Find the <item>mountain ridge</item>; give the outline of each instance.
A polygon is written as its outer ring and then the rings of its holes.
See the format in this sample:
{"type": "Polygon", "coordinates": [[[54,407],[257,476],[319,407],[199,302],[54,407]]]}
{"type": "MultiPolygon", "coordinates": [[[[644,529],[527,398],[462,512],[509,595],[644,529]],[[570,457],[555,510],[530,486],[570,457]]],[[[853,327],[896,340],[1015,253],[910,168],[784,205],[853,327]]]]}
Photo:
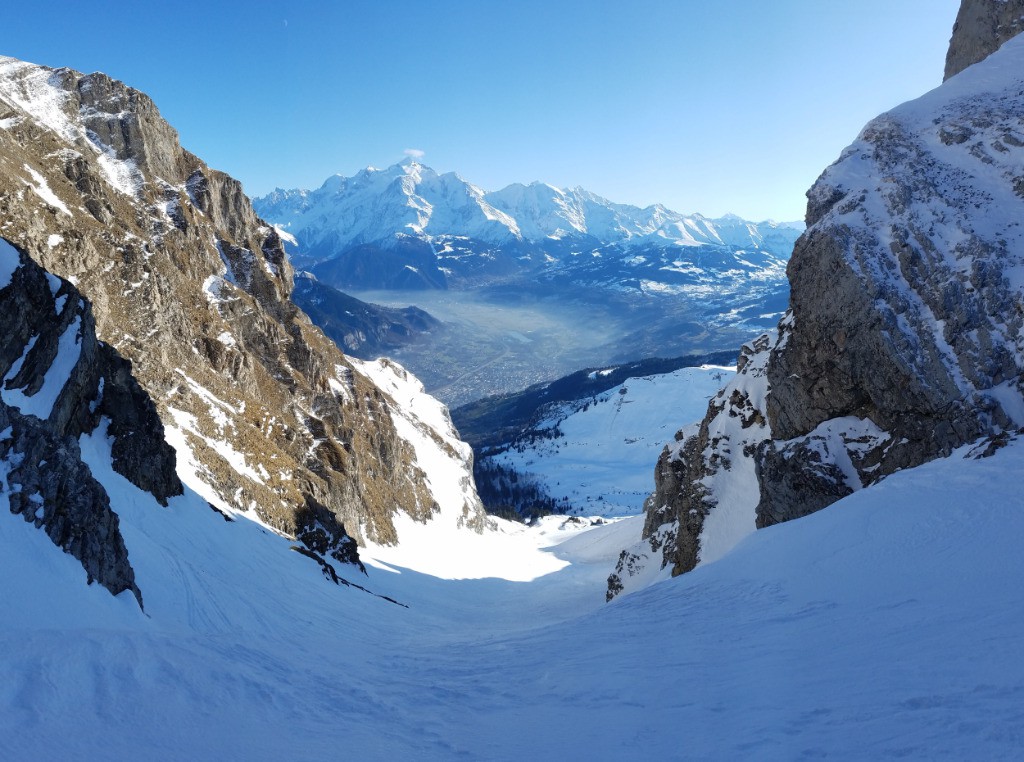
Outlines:
{"type": "MultiPolygon", "coordinates": [[[[0,235],[28,259],[20,268],[38,267],[82,296],[95,319],[95,338],[131,363],[131,374],[151,402],[164,429],[163,439],[177,451],[177,477],[225,515],[246,517],[288,537],[305,540],[340,560],[352,560],[352,542],[398,543],[394,520],[400,512],[482,530],[487,521],[471,483],[469,447],[459,442],[438,402],[421,400],[422,388],[398,365],[346,359],[292,302],[293,271],[276,232],[256,215],[238,183],[181,148],[176,134],[146,95],[100,73],[87,75],[0,57],[0,235]],[[432,484],[420,457],[455,468],[454,489],[432,484]]],[[[41,328],[30,326],[4,336],[3,373],[11,373],[16,360],[27,355],[41,328]]],[[[34,399],[42,382],[35,379],[24,394],[34,399]]],[[[148,469],[139,467],[133,477],[144,485],[148,469]]],[[[42,493],[46,516],[52,494],[42,493]]]]}
{"type": "Polygon", "coordinates": [[[799,232],[799,223],[750,223],[730,214],[713,221],[700,215],[680,215],[658,204],[643,208],[613,203],[583,189],[563,190],[539,181],[487,193],[453,173],[439,174],[418,162],[409,160],[385,169],[365,169],[351,178],[332,176],[316,191],[288,191],[254,202],[262,215],[296,243],[287,245],[291,260],[323,284],[368,300],[398,306],[413,304],[427,309],[446,324],[423,340],[395,347],[393,355],[427,382],[429,388],[455,406],[479,397],[474,388],[509,392],[592,365],[622,363],[646,357],[706,353],[733,346],[769,328],[783,311],[789,291],[784,268],[799,232]],[[536,332],[497,330],[494,316],[531,304],[536,332]],[[567,345],[562,338],[578,322],[575,312],[588,322],[587,341],[567,345]],[[548,373],[537,362],[538,352],[554,364],[548,373]],[[453,292],[453,298],[437,298],[428,292],[453,292]]]}
{"type": "Polygon", "coordinates": [[[515,241],[535,244],[572,237],[610,243],[636,245],[656,241],[678,245],[729,244],[740,246],[762,246],[765,238],[759,230],[782,233],[800,223],[750,222],[730,214],[714,219],[698,214],[679,214],[658,203],[642,207],[613,202],[580,187],[565,190],[541,181],[514,184],[487,193],[454,172],[440,174],[416,160],[406,160],[385,169],[367,168],[350,177],[332,175],[317,190],[277,189],[252,201],[261,214],[303,242],[299,250],[322,251],[328,240],[335,249],[370,243],[389,243],[399,232],[431,239],[441,236],[468,237],[494,246],[515,241]],[[348,210],[358,210],[362,216],[358,221],[348,210]],[[374,203],[371,193],[380,199],[374,203]]]}

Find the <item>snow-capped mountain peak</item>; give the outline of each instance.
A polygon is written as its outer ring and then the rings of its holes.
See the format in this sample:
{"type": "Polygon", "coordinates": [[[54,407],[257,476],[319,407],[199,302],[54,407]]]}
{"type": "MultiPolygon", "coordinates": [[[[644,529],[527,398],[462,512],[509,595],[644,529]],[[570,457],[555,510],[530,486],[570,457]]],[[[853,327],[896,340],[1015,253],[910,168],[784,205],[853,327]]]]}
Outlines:
{"type": "Polygon", "coordinates": [[[495,247],[513,241],[532,243],[571,238],[602,244],[726,245],[769,249],[774,255],[787,256],[798,231],[789,226],[749,222],[730,214],[716,221],[697,214],[680,214],[659,203],[645,208],[616,203],[580,187],[564,189],[539,181],[512,184],[498,191],[485,191],[452,171],[441,174],[411,156],[387,169],[366,168],[350,178],[333,175],[316,191],[278,191],[253,201],[259,213],[298,238],[300,251],[321,258],[335,254],[350,246],[366,244],[389,245],[405,234],[433,243],[442,237],[467,238],[495,247]],[[769,226],[773,234],[766,234],[761,228],[769,226]]]}

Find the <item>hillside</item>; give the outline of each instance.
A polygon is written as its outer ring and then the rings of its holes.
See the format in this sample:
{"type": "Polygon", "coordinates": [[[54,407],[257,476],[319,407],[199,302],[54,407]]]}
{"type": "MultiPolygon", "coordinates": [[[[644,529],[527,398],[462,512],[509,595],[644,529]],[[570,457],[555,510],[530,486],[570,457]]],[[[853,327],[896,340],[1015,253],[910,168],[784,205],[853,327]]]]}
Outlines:
{"type": "MultiPolygon", "coordinates": [[[[11,416],[13,445],[4,446],[8,459],[31,458],[37,469],[60,460],[72,471],[34,493],[42,508],[18,511],[94,573],[91,559],[119,556],[111,592],[132,584],[115,529],[118,506],[101,525],[84,513],[68,521],[63,501],[83,478],[74,440],[108,425],[116,471],[162,501],[182,492],[182,482],[226,516],[247,518],[342,562],[356,560],[353,542],[396,543],[395,517],[403,513],[480,530],[487,523],[472,485],[469,448],[457,440],[443,407],[423,394],[420,384],[394,363],[364,363],[345,357],[292,302],[293,272],[276,233],[255,215],[239,184],[181,148],[176,135],[147,96],[100,73],[88,75],[1,58],[0,75],[0,225],[5,279],[0,295],[7,328],[0,343],[0,371],[4,379],[2,411],[11,416]],[[453,481],[441,484],[428,470],[440,467],[453,481]],[[46,430],[46,445],[26,432],[46,430]]],[[[105,505],[103,490],[93,484],[96,495],[80,497],[84,504],[105,505]]]]}
{"type": "MultiPolygon", "coordinates": [[[[295,276],[279,232],[256,215],[236,182],[185,151],[148,96],[107,77],[0,58],[0,610],[0,760],[315,760],[348,757],[373,760],[872,759],[1016,760],[1024,743],[1020,537],[1024,530],[1024,246],[1024,37],[1008,34],[1024,16],[1024,0],[965,0],[950,44],[952,69],[943,85],[872,120],[808,192],[808,225],[786,266],[792,287],[785,315],[758,310],[758,293],[717,315],[739,334],[764,321],[776,327],[742,345],[735,369],[685,366],[689,358],[601,364],[514,395],[497,395],[458,414],[496,463],[582,515],[597,501],[604,517],[546,515],[526,524],[486,516],[472,479],[470,445],[459,440],[448,411],[396,362],[347,357],[295,306],[295,276]]],[[[362,342],[387,340],[370,325],[415,326],[421,312],[370,312],[325,291],[331,309],[368,322],[362,342]]],[[[478,321],[515,342],[533,343],[521,314],[489,304],[478,321]]],[[[472,220],[485,201],[497,231],[511,215],[450,177],[441,182],[472,220]]],[[[569,344],[607,335],[590,313],[614,290],[596,290],[564,336],[569,344]]],[[[508,374],[505,360],[469,347],[478,366],[508,374]]],[[[713,344],[723,323],[694,318],[701,340],[713,344]]],[[[506,303],[538,298],[507,283],[506,303]]],[[[544,372],[553,373],[555,354],[537,349],[544,372]]]]}
{"type": "Polygon", "coordinates": [[[503,513],[511,511],[525,516],[551,512],[588,516],[622,516],[640,513],[650,486],[651,465],[676,428],[664,413],[667,406],[678,416],[699,419],[709,400],[732,373],[729,368],[707,364],[728,362],[731,353],[716,357],[659,359],[584,371],[510,395],[487,398],[452,411],[453,420],[461,434],[474,448],[474,473],[480,497],[489,511],[503,513]]]}
{"type": "Polygon", "coordinates": [[[7,581],[0,627],[4,672],[0,745],[7,759],[125,757],[144,749],[151,760],[335,756],[339,748],[368,759],[535,758],[673,757],[684,747],[692,757],[1013,758],[1021,745],[1019,697],[1024,671],[1019,655],[1022,507],[1018,488],[1006,475],[1024,470],[1024,451],[1019,440],[981,460],[960,452],[850,496],[827,511],[757,533],[717,563],[604,606],[600,582],[620,543],[615,525],[576,534],[547,529],[553,551],[535,550],[544,541],[504,534],[502,543],[481,546],[475,572],[489,579],[439,579],[437,566],[370,568],[367,586],[406,605],[408,609],[351,588],[317,584],[318,570],[297,554],[273,553],[253,523],[227,524],[193,496],[172,499],[169,512],[104,469],[104,439],[85,437],[82,451],[99,478],[123,506],[122,525],[147,592],[147,613],[84,583],[84,571],[47,549],[40,534],[21,521],[0,522],[0,551],[7,581]],[[501,580],[502,566],[518,570],[517,582],[501,580]]]}

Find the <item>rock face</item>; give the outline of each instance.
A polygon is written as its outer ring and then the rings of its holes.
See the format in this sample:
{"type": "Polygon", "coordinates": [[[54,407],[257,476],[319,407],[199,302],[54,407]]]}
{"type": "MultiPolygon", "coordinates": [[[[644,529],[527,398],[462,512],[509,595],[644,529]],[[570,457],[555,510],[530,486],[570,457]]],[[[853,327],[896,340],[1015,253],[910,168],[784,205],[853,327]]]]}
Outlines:
{"type": "Polygon", "coordinates": [[[946,61],[945,79],[950,78],[964,69],[986,58],[1004,43],[1024,30],[1024,0],[963,0],[955,22],[946,61]]]}
{"type": "MultiPolygon", "coordinates": [[[[293,274],[276,232],[257,217],[238,182],[208,167],[178,144],[177,136],[147,96],[101,74],[86,75],[0,57],[0,233],[34,263],[64,280],[70,305],[72,291],[92,306],[81,314],[83,329],[94,320],[99,354],[109,351],[129,361],[118,372],[126,390],[132,377],[155,411],[151,418],[111,425],[124,465],[139,485],[161,496],[180,488],[173,470],[167,471],[164,451],[137,432],[163,429],[177,453],[177,474],[221,511],[244,513],[293,538],[315,529],[335,534],[322,542],[337,550],[347,536],[386,544],[398,541],[392,518],[401,511],[423,522],[442,514],[477,527],[484,516],[470,478],[471,456],[442,413],[421,402],[431,415],[413,415],[368,377],[366,368],[342,355],[291,301],[293,274]],[[425,446],[438,461],[467,476],[457,493],[437,489],[423,463],[425,446]]],[[[25,324],[15,338],[5,333],[0,352],[9,365],[39,328],[25,324]]],[[[75,423],[56,427],[72,433],[96,422],[78,415],[75,423]]],[[[401,369],[390,367],[373,373],[400,377],[401,369]]],[[[105,394],[114,394],[112,370],[106,377],[105,394]]]]}
{"type": "MultiPolygon", "coordinates": [[[[807,232],[798,241],[788,267],[791,288],[790,309],[774,336],[761,337],[756,361],[745,353],[735,385],[763,379],[756,395],[727,387],[711,404],[702,424],[677,436],[682,444],[666,449],[656,471],[656,489],[649,502],[644,539],[664,538],[663,565],[677,574],[716,557],[752,530],[807,515],[892,473],[947,454],[960,445],[1024,425],[1024,234],[1019,221],[1024,213],[1024,37],[1018,37],[939,88],[872,121],[808,192],[807,232]],[[733,421],[749,422],[737,438],[733,421]],[[720,527],[729,526],[728,543],[721,543],[720,527]]],[[[622,587],[622,574],[610,579],[610,592],[622,587]]]]}
{"type": "Polygon", "coordinates": [[[3,375],[0,390],[0,467],[11,510],[44,531],[54,543],[81,561],[89,577],[116,594],[129,589],[142,600],[108,496],[82,461],[77,438],[94,431],[104,418],[112,438],[113,469],[166,505],[168,498],[183,492],[175,471],[175,452],[163,439],[164,430],[153,403],[132,377],[130,364],[110,346],[97,341],[92,309],[71,284],[47,273],[4,240],[0,238],[0,269],[7,280],[0,288],[0,371],[3,375]]]}
{"type": "Polygon", "coordinates": [[[1024,95],[1024,40],[1016,39],[986,61],[935,91],[875,119],[809,192],[808,233],[799,241],[790,264],[792,322],[767,368],[771,392],[765,404],[775,440],[759,454],[761,492],[757,525],[764,526],[811,512],[898,469],[916,466],[979,437],[1024,423],[1021,378],[1024,361],[1024,238],[1017,223],[1024,208],[1024,95]]]}
{"type": "Polygon", "coordinates": [[[608,600],[640,581],[633,577],[650,578],[652,567],[678,574],[692,570],[699,560],[712,560],[720,556],[753,528],[758,494],[754,457],[757,447],[770,438],[771,431],[763,411],[767,388],[766,367],[772,350],[779,344],[776,331],[742,347],[736,377],[713,397],[704,420],[677,432],[675,442],[664,449],[655,468],[655,490],[644,503],[645,521],[640,544],[624,551],[608,581],[608,600]]]}

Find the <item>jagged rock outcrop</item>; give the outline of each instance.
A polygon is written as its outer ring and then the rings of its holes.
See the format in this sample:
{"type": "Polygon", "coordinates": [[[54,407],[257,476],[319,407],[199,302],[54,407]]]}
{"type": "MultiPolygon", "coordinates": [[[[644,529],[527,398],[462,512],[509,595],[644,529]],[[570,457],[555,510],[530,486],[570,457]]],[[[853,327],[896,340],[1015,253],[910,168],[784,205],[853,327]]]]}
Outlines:
{"type": "Polygon", "coordinates": [[[809,192],[808,233],[799,241],[790,264],[792,325],[786,329],[786,343],[769,360],[766,410],[774,439],[759,455],[760,484],[759,527],[807,514],[890,473],[946,454],[963,443],[1024,423],[1021,373],[1024,366],[1024,239],[1017,222],[1024,211],[1024,40],[1016,39],[986,61],[933,92],[875,119],[809,192]]]}
{"type": "MultiPolygon", "coordinates": [[[[660,562],[677,574],[723,553],[713,519],[734,529],[732,543],[753,530],[809,514],[892,473],[947,454],[960,445],[1024,425],[1024,235],[1019,222],[1024,213],[1024,36],[1017,36],[986,59],[935,90],[874,119],[808,192],[807,231],[798,241],[788,267],[791,288],[790,309],[780,323],[777,337],[763,336],[758,345],[770,349],[758,364],[742,363],[734,387],[756,368],[763,379],[762,394],[736,398],[746,413],[722,402],[730,387],[713,400],[700,427],[680,433],[681,444],[667,449],[657,467],[655,492],[649,503],[644,538],[668,537],[660,562]],[[713,436],[736,417],[765,422],[765,428],[741,441],[713,436]],[[725,521],[726,516],[741,517],[740,524],[725,521]]],[[[609,595],[622,585],[621,574],[610,579],[609,595]]]]}
{"type": "MultiPolygon", "coordinates": [[[[176,451],[180,477],[221,511],[246,513],[292,538],[308,529],[309,505],[335,518],[318,524],[336,532],[327,545],[340,549],[346,536],[388,544],[398,540],[393,518],[399,510],[422,522],[443,513],[467,525],[479,525],[483,512],[470,479],[471,458],[442,414],[411,415],[359,365],[342,355],[291,301],[293,274],[277,233],[256,216],[239,183],[181,148],[176,135],[147,96],[101,74],[88,75],[0,58],[0,233],[43,268],[67,281],[90,303],[97,337],[131,363],[131,375],[151,401],[176,451]],[[467,475],[456,494],[431,482],[427,455],[467,475]]],[[[131,444],[120,457],[145,457],[145,451],[131,444]]],[[[16,341],[4,352],[21,352],[16,341]]],[[[139,486],[168,491],[158,483],[139,486]]]]}
{"type": "Polygon", "coordinates": [[[1009,39],[1024,31],[1024,0],[963,0],[954,25],[945,65],[945,79],[952,77],[969,66],[983,60],[1009,39]]]}
{"type": "Polygon", "coordinates": [[[112,468],[166,506],[168,498],[183,492],[175,470],[175,452],[165,441],[155,406],[132,377],[130,364],[111,347],[97,340],[92,310],[72,284],[49,274],[4,240],[0,241],[0,378],[0,469],[11,512],[42,529],[55,544],[82,562],[90,583],[95,580],[115,594],[130,590],[142,601],[117,520],[106,492],[82,461],[77,438],[94,431],[104,418],[111,441],[112,468]]]}
{"type": "Polygon", "coordinates": [[[705,419],[676,433],[676,442],[664,448],[655,469],[655,491],[645,500],[645,520],[640,543],[623,551],[608,581],[608,600],[630,587],[634,577],[650,577],[650,566],[669,570],[675,575],[692,570],[699,560],[712,560],[723,554],[752,529],[758,494],[754,457],[757,447],[772,436],[764,412],[767,389],[766,367],[771,351],[779,344],[775,331],[743,347],[737,362],[737,374],[710,402],[705,419]]]}

